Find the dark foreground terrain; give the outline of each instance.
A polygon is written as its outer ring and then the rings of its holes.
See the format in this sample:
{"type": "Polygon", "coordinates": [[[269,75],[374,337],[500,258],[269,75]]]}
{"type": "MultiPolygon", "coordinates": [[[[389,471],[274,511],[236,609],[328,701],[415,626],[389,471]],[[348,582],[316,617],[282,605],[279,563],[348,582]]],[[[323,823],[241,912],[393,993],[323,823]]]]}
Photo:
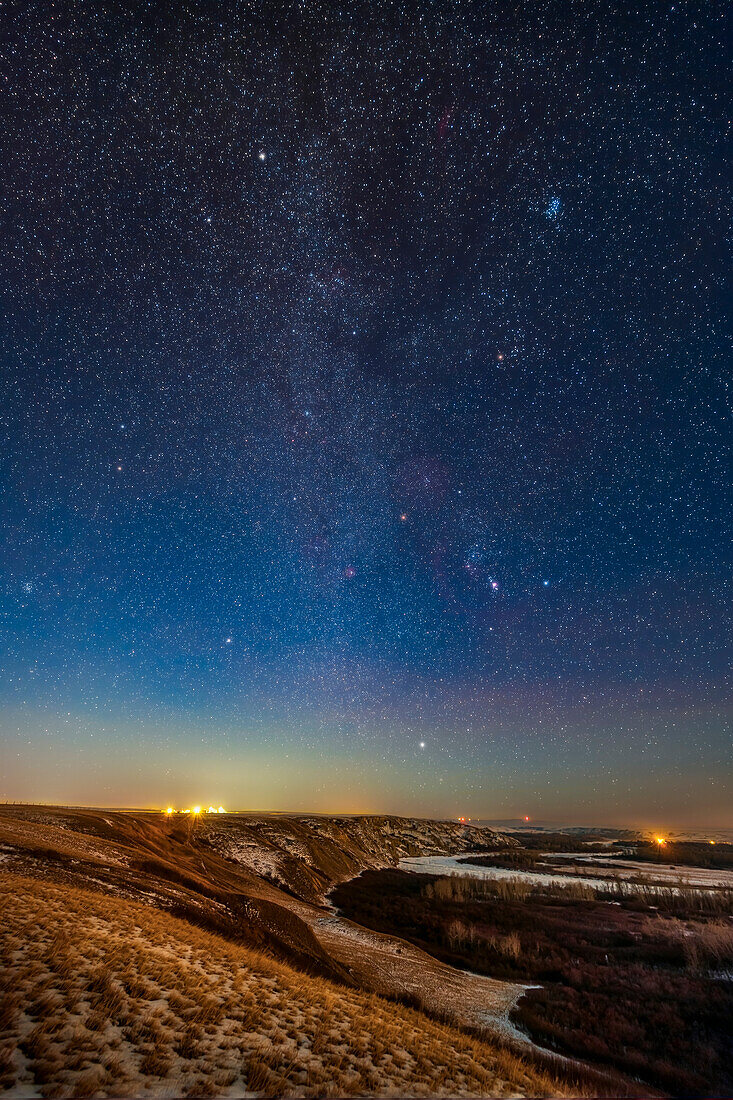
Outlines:
{"type": "Polygon", "coordinates": [[[0,806],[0,1094],[10,1097],[343,1096],[636,1096],[648,1092],[629,1079],[545,1053],[514,1035],[507,1017],[524,992],[522,985],[452,968],[399,937],[385,936],[338,916],[323,902],[323,892],[366,868],[389,865],[408,854],[453,854],[510,843],[495,833],[453,823],[396,818],[230,814],[196,818],[162,813],[0,806]]]}
{"type": "Polygon", "coordinates": [[[532,889],[524,883],[418,875],[396,870],[371,870],[335,889],[331,898],[345,916],[377,930],[401,936],[452,965],[496,977],[542,984],[528,991],[511,1014],[513,1019],[539,1042],[564,1053],[610,1065],[677,1096],[732,1096],[733,1088],[733,926],[727,892],[705,901],[708,912],[700,915],[700,894],[668,898],[675,915],[654,908],[648,893],[624,895],[621,901],[599,901],[583,884],[532,889]]]}

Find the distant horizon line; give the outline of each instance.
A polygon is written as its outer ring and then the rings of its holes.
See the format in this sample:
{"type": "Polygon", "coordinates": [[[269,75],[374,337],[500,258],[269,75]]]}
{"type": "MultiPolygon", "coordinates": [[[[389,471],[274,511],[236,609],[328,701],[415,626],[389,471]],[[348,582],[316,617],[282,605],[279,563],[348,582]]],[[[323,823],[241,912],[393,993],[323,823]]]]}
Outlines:
{"type": "MultiPolygon", "coordinates": [[[[562,819],[541,817],[527,820],[522,816],[506,818],[466,817],[409,813],[388,811],[368,811],[271,809],[259,807],[227,809],[223,812],[228,815],[313,817],[376,818],[390,817],[471,825],[522,829],[528,831],[554,826],[559,831],[574,829],[638,832],[655,832],[655,826],[640,823],[610,824],[571,822],[562,819]]],[[[151,813],[166,816],[166,806],[130,806],[81,804],[11,800],[0,801],[0,807],[21,807],[57,810],[72,810],[127,813],[151,813]]],[[[696,833],[733,830],[733,825],[686,826],[680,825],[666,825],[666,832],[691,832],[696,833]]],[[[192,811],[174,809],[176,814],[192,811]]],[[[209,811],[202,809],[201,816],[207,815],[209,811]]]]}

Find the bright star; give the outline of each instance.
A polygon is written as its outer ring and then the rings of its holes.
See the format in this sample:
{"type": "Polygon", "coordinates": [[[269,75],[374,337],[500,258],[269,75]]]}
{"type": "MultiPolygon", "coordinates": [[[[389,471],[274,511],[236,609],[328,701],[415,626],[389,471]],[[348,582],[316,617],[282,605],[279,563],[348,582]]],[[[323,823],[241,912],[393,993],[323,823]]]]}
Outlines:
{"type": "Polygon", "coordinates": [[[423,741],[422,740],[419,744],[419,746],[422,750],[423,749],[426,747],[426,743],[423,741]]]}

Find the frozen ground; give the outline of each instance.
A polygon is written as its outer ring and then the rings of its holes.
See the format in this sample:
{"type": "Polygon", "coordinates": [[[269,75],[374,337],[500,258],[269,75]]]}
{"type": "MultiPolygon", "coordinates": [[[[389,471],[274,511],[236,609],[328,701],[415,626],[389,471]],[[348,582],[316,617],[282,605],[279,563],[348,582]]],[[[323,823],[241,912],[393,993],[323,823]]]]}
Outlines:
{"type": "Polygon", "coordinates": [[[336,915],[329,915],[318,918],[312,927],[321,944],[357,977],[373,986],[377,984],[386,993],[405,993],[415,995],[429,1010],[443,1014],[453,1012],[463,1024],[486,1027],[505,1039],[518,1039],[526,1045],[530,1041],[509,1022],[509,1015],[528,986],[518,983],[499,980],[457,969],[440,962],[406,941],[370,930],[336,915]]]}
{"type": "Polygon", "coordinates": [[[612,875],[626,879],[642,876],[654,881],[672,885],[680,883],[695,887],[733,887],[733,871],[685,866],[681,867],[662,862],[649,863],[638,861],[612,858],[599,854],[553,853],[547,858],[554,859],[562,859],[565,867],[570,871],[574,871],[584,877],[587,873],[582,864],[601,865],[592,867],[592,872],[600,877],[612,875]],[[608,871],[603,870],[607,866],[608,871]]]}
{"type": "MultiPolygon", "coordinates": [[[[570,882],[578,882],[597,888],[604,888],[613,877],[627,880],[642,879],[668,886],[679,884],[702,888],[733,887],[733,872],[694,868],[677,868],[667,864],[644,864],[612,859],[597,855],[587,856],[568,853],[564,856],[574,863],[568,862],[566,871],[543,872],[482,866],[461,862],[462,857],[444,856],[429,856],[405,858],[399,861],[399,867],[404,870],[429,874],[453,875],[458,874],[481,879],[519,879],[540,885],[566,884],[570,882]],[[592,862],[603,866],[594,866],[588,870],[583,869],[583,863],[592,862]]],[[[552,853],[547,858],[558,858],[558,853],[552,853]]]]}

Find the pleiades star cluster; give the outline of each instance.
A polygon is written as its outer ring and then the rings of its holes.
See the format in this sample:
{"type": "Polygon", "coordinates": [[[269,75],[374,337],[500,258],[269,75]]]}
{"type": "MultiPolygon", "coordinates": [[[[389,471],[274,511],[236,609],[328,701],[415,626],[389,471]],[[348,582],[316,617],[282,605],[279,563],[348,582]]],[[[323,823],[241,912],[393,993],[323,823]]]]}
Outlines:
{"type": "Polygon", "coordinates": [[[409,812],[453,816],[551,816],[571,820],[729,824],[730,474],[726,305],[726,73],[730,31],[724,3],[492,2],[56,2],[4,3],[0,9],[0,322],[2,342],[2,658],[0,665],[3,797],[135,806],[194,800],[236,806],[409,812]]]}

